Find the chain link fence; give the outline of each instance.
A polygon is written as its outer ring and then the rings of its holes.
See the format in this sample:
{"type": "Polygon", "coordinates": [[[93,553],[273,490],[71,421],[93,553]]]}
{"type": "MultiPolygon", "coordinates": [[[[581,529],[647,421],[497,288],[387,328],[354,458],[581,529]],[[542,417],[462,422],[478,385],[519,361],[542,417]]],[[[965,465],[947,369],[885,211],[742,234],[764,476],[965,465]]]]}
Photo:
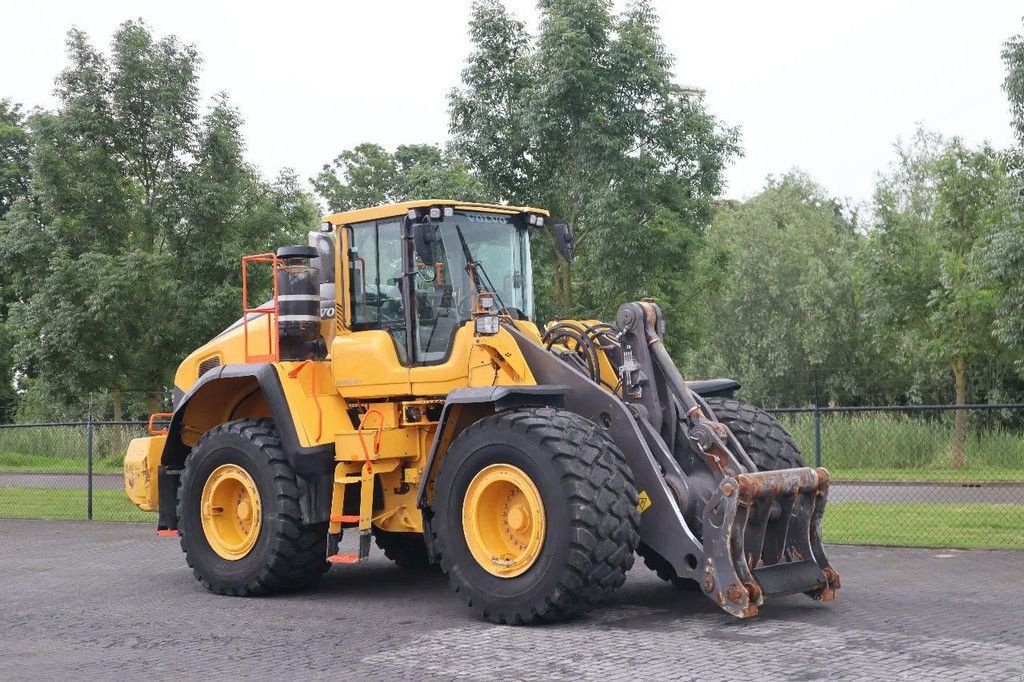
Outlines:
{"type": "Polygon", "coordinates": [[[768,410],[792,433],[807,463],[828,468],[832,481],[823,532],[827,542],[837,543],[964,548],[1024,548],[1024,403],[956,407],[947,405],[793,408],[768,410]]]}
{"type": "Polygon", "coordinates": [[[82,422],[0,425],[0,518],[90,519],[112,521],[153,521],[155,517],[136,508],[125,495],[122,470],[124,456],[130,439],[148,434],[147,422],[122,421],[118,422],[82,422]]]}
{"type": "MultiPolygon", "coordinates": [[[[832,472],[832,483],[824,530],[825,541],[835,543],[968,548],[1024,548],[1024,404],[949,406],[827,407],[774,409],[770,412],[792,433],[808,465],[824,466],[832,472]],[[957,411],[963,416],[958,437],[957,411]]],[[[146,422],[82,422],[74,423],[0,425],[0,518],[84,519],[155,522],[154,515],[137,510],[124,493],[121,466],[129,440],[147,434],[146,422]]]]}

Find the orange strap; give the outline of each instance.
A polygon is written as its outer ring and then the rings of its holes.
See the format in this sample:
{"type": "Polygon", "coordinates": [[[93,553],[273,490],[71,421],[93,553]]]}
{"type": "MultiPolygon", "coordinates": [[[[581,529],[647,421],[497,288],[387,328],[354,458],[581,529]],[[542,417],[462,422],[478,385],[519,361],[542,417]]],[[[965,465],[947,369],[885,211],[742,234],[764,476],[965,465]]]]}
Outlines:
{"type": "Polygon", "coordinates": [[[379,426],[374,436],[373,445],[373,452],[375,456],[379,453],[380,445],[380,441],[383,425],[383,414],[376,410],[370,410],[364,414],[357,431],[363,450],[368,472],[372,472],[372,465],[369,453],[363,434],[363,429],[371,415],[377,415],[379,422],[379,426]]]}

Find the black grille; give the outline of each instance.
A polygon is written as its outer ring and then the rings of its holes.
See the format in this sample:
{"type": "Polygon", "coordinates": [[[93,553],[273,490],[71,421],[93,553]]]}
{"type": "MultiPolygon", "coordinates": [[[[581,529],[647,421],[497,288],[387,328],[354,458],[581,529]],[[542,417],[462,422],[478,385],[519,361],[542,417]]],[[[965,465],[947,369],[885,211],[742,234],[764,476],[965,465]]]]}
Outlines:
{"type": "Polygon", "coordinates": [[[208,371],[217,367],[221,364],[219,356],[213,356],[201,362],[198,368],[198,376],[200,377],[208,371]]]}

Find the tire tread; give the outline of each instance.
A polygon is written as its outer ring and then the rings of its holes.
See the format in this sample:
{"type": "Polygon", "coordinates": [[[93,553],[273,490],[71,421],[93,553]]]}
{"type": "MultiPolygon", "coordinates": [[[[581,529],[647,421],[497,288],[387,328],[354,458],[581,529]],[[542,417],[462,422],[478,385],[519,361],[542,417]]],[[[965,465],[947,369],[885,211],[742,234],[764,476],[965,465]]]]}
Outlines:
{"type": "Polygon", "coordinates": [[[206,589],[218,594],[236,596],[251,596],[303,589],[315,585],[330,566],[326,560],[327,524],[302,525],[299,504],[299,490],[295,473],[284,452],[272,420],[263,418],[237,420],[221,424],[206,432],[198,441],[186,459],[180,485],[180,491],[188,491],[198,462],[205,454],[205,444],[215,436],[225,434],[237,436],[257,449],[273,473],[272,478],[275,488],[270,502],[279,523],[263,525],[264,529],[276,526],[266,552],[266,560],[255,577],[243,585],[233,584],[202,573],[191,555],[200,549],[193,547],[180,523],[189,500],[186,494],[179,495],[177,510],[181,548],[193,573],[206,589]]]}
{"type": "MultiPolygon", "coordinates": [[[[634,553],[639,542],[638,493],[624,455],[606,433],[590,420],[568,411],[547,407],[533,407],[500,412],[468,427],[453,444],[447,456],[452,456],[457,441],[481,430],[514,432],[551,455],[551,461],[558,466],[570,509],[569,555],[555,588],[545,595],[541,603],[524,603],[515,608],[491,611],[480,609],[483,615],[492,622],[514,624],[560,621],[579,616],[599,604],[624,583],[626,574],[634,562],[634,553]]],[[[452,588],[471,607],[484,600],[454,567],[452,560],[443,550],[444,542],[437,534],[435,523],[432,541],[442,568],[448,576],[452,588]]],[[[454,467],[443,467],[438,479],[450,475],[454,467]]]]}

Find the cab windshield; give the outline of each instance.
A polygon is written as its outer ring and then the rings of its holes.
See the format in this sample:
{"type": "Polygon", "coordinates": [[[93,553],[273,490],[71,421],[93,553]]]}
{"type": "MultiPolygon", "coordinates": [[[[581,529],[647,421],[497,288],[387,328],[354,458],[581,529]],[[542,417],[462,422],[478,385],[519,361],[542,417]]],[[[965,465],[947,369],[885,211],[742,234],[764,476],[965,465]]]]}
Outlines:
{"type": "Polygon", "coordinates": [[[471,318],[474,294],[481,291],[494,293],[503,312],[517,319],[533,319],[532,273],[530,265],[528,228],[512,216],[490,213],[458,212],[440,223],[435,247],[436,265],[429,266],[417,261],[416,293],[416,361],[428,363],[440,361],[447,356],[455,330],[471,318]]]}

